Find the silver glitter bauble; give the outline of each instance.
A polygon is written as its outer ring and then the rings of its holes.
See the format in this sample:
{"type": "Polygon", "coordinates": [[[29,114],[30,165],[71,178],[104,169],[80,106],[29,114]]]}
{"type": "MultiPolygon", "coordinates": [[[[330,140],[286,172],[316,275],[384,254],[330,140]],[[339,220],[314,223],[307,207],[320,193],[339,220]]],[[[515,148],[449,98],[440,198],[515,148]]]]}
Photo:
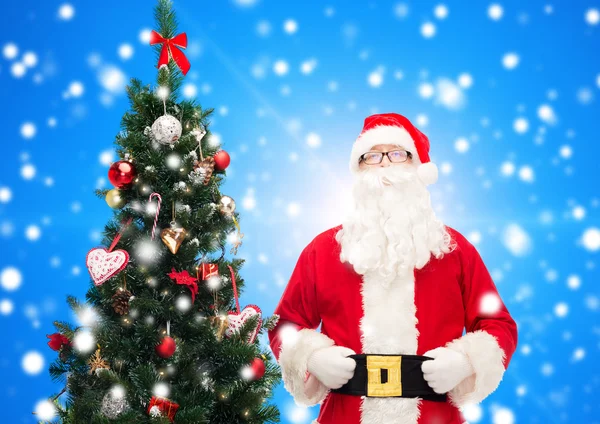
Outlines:
{"type": "Polygon", "coordinates": [[[110,390],[104,397],[102,402],[101,411],[102,415],[110,419],[114,419],[118,417],[129,409],[129,405],[125,397],[126,396],[115,396],[110,390]]]}
{"type": "Polygon", "coordinates": [[[154,122],[152,126],[152,133],[155,140],[164,145],[171,145],[178,141],[182,133],[182,125],[176,118],[171,115],[163,115],[154,122]]]}

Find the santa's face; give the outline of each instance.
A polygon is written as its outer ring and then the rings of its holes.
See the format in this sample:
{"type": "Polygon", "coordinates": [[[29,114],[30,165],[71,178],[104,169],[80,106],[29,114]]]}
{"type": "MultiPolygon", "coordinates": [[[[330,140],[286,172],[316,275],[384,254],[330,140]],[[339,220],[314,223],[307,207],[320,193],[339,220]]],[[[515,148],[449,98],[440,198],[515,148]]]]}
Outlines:
{"type": "MultiPolygon", "coordinates": [[[[373,273],[384,283],[389,283],[402,274],[413,272],[414,268],[420,269],[428,263],[432,254],[438,258],[450,251],[451,238],[441,221],[436,217],[431,205],[429,192],[417,174],[418,163],[411,161],[393,163],[384,155],[381,164],[371,165],[361,162],[353,184],[353,207],[348,217],[344,220],[342,228],[335,237],[342,247],[340,259],[353,265],[356,272],[360,274],[373,273]]],[[[388,151],[402,149],[393,145],[378,145],[370,150],[388,151]]]]}
{"type": "MultiPolygon", "coordinates": [[[[412,153],[406,150],[403,146],[395,144],[380,144],[374,146],[366,153],[361,156],[359,160],[359,169],[364,170],[369,168],[394,166],[413,167],[414,165],[412,153]],[[387,154],[379,155],[379,153],[389,153],[387,154]]],[[[384,184],[389,185],[388,181],[384,181],[384,184]]]]}

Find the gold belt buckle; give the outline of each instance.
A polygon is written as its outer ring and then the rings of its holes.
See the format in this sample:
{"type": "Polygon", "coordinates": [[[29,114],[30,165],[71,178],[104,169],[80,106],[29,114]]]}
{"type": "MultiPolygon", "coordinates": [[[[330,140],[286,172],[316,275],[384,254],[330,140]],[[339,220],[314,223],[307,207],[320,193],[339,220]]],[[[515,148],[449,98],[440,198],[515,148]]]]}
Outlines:
{"type": "Polygon", "coordinates": [[[402,355],[392,356],[387,356],[371,355],[367,357],[367,396],[374,397],[379,397],[402,396],[401,367],[402,355]],[[381,383],[381,370],[387,369],[387,382],[381,383]]]}

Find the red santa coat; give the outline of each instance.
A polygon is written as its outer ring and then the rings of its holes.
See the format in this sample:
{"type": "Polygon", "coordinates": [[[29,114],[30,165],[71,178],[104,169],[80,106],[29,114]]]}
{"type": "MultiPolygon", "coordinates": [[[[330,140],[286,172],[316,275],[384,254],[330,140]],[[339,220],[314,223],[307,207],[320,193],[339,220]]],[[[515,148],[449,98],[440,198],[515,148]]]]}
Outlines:
{"type": "Polygon", "coordinates": [[[317,235],[302,252],[275,312],[281,316],[278,325],[268,333],[271,348],[281,368],[284,385],[298,404],[308,406],[322,404],[316,424],[461,424],[465,421],[458,408],[469,403],[479,403],[497,388],[516,348],[517,340],[517,326],[498,294],[495,284],[475,247],[456,230],[446,226],[456,245],[456,249],[439,260],[432,256],[428,264],[408,277],[399,278],[387,287],[371,278],[356,273],[351,265],[339,261],[340,247],[334,237],[341,225],[317,235]],[[422,354],[431,349],[445,347],[466,353],[476,373],[464,380],[448,394],[448,402],[437,402],[413,398],[378,398],[347,395],[332,392],[306,371],[308,356],[317,349],[334,345],[349,347],[357,353],[422,354]],[[291,343],[282,330],[287,323],[298,330],[291,343]],[[498,308],[489,308],[495,301],[498,308]],[[315,331],[321,323],[321,332],[315,331]]]}

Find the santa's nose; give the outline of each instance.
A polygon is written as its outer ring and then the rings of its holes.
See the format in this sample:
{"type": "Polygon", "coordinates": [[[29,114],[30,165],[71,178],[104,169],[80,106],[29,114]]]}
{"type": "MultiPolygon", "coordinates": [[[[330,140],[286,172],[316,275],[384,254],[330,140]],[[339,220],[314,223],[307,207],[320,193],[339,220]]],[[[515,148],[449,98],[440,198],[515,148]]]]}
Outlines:
{"type": "Polygon", "coordinates": [[[380,167],[389,167],[391,164],[387,155],[384,155],[384,156],[381,163],[380,162],[380,167]]]}

